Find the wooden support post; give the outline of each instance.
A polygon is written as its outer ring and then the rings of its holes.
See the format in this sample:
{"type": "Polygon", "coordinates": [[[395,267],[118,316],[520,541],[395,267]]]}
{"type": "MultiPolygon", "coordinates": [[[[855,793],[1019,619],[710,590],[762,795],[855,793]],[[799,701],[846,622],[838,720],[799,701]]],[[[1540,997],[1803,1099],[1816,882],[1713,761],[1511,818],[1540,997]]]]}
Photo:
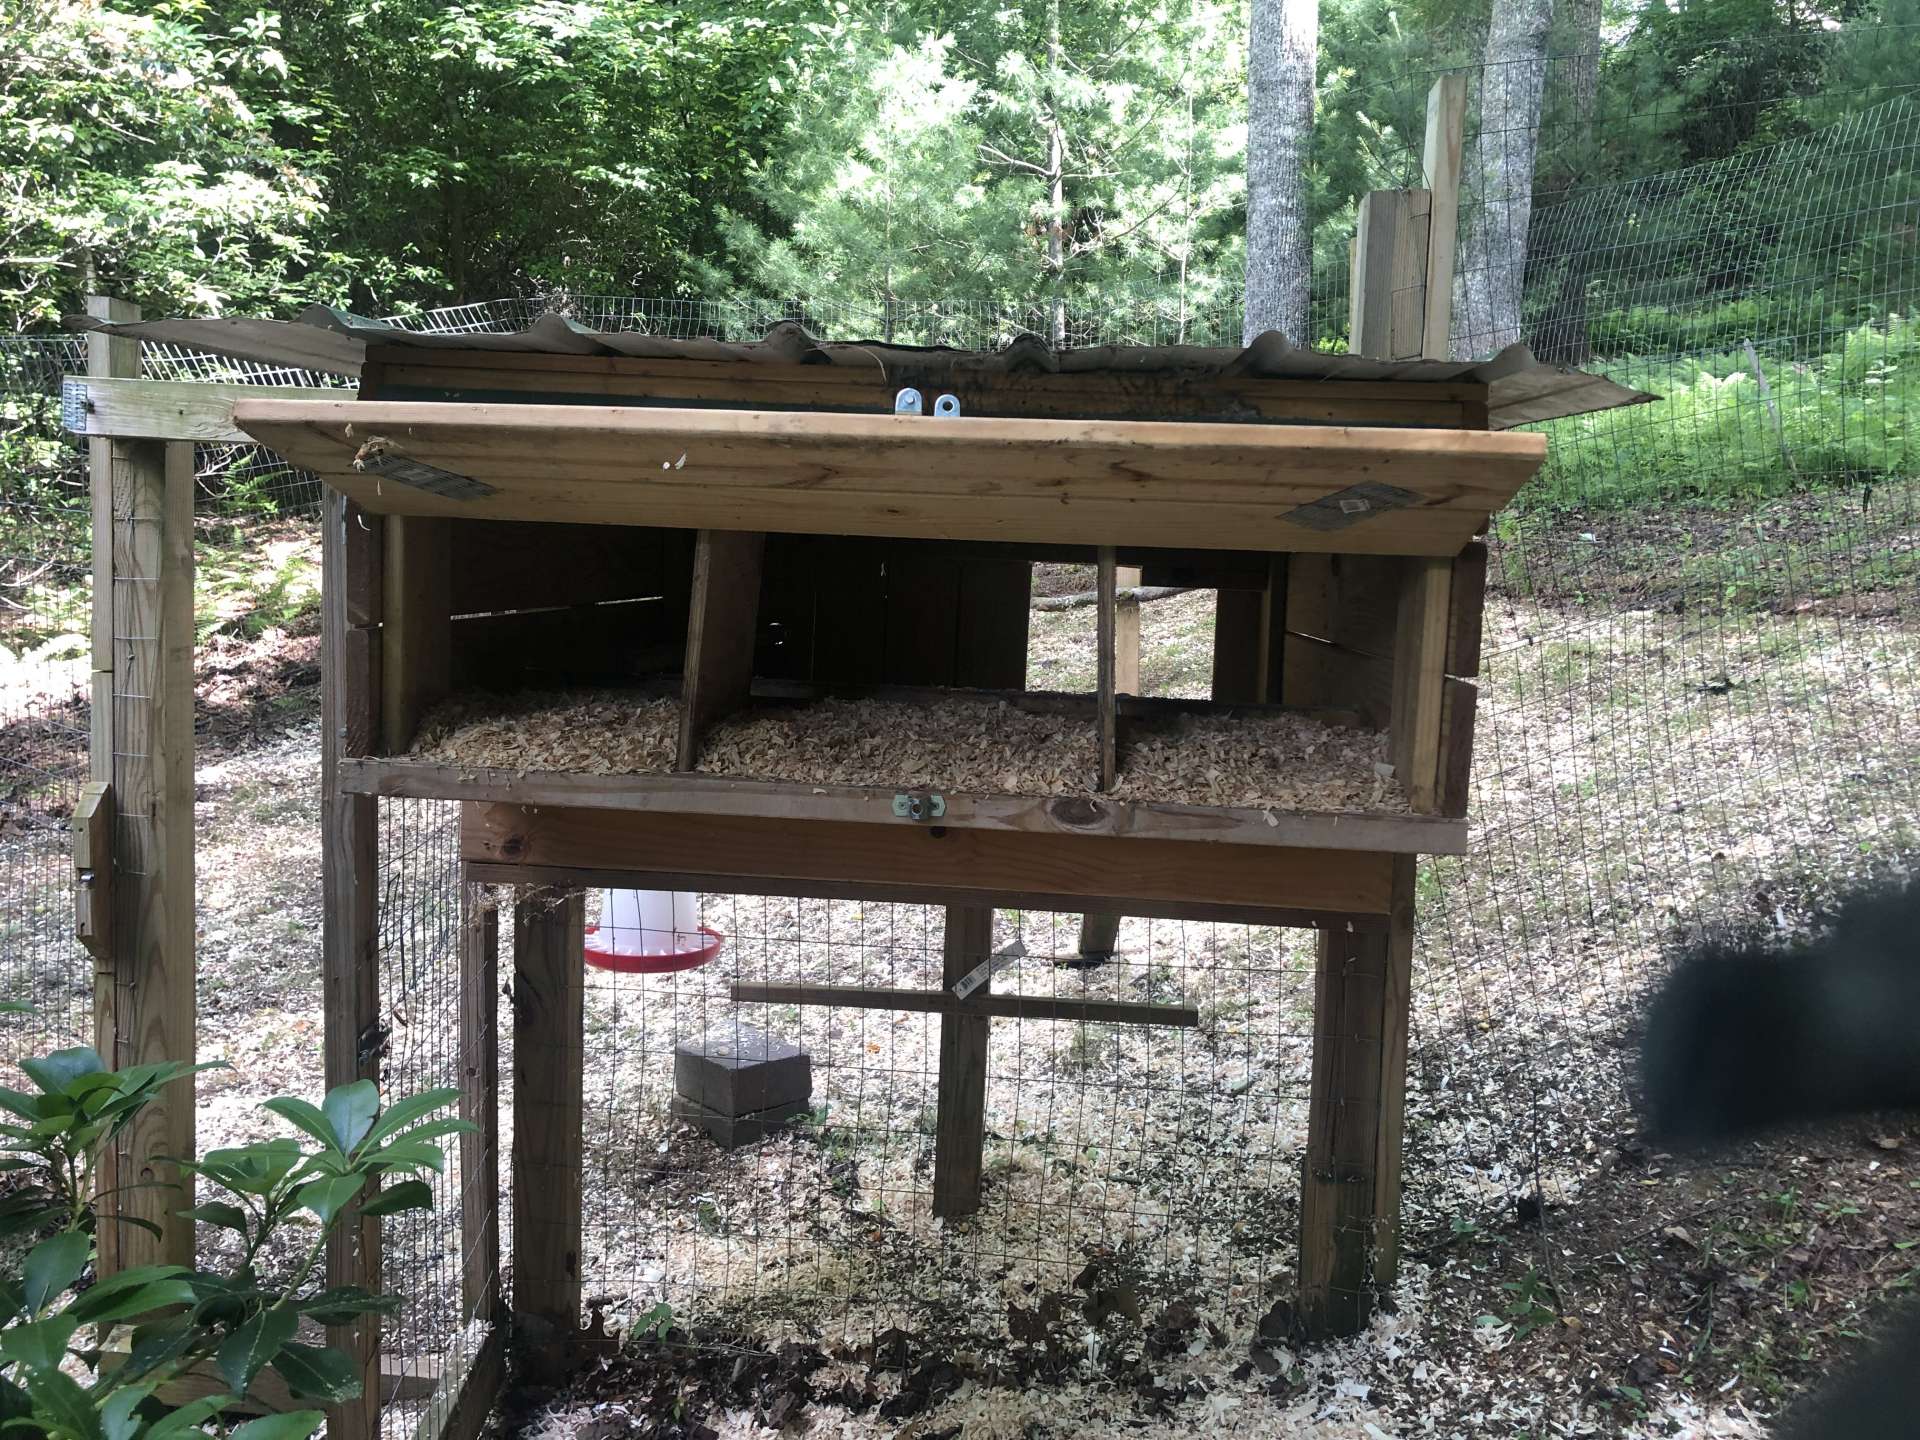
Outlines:
{"type": "MultiPolygon", "coordinates": [[[[329,1088],[363,1079],[378,1081],[383,1050],[379,999],[377,802],[373,796],[345,793],[340,786],[340,760],[371,753],[380,715],[381,517],[367,515],[330,488],[322,506],[322,733],[323,1001],[325,1016],[325,1081],[329,1088]]],[[[380,1328],[377,1317],[366,1317],[351,1325],[328,1328],[328,1343],[350,1355],[363,1382],[361,1397],[328,1407],[328,1440],[366,1440],[378,1429],[380,1328]]],[[[380,1222],[365,1219],[340,1226],[328,1248],[328,1284],[380,1290],[380,1222]]]]}
{"type": "Polygon", "coordinates": [[[416,516],[389,516],[384,537],[384,600],[382,646],[383,680],[381,692],[382,748],[388,754],[402,754],[412,745],[421,717],[447,694],[451,683],[451,540],[450,521],[416,516]]]}
{"type": "Polygon", "coordinates": [[[1116,782],[1118,753],[1115,654],[1116,616],[1116,563],[1114,547],[1101,547],[1098,553],[1097,586],[1097,706],[1100,754],[1100,787],[1103,792],[1112,790],[1116,782]]]}
{"type": "Polygon", "coordinates": [[[493,1322],[501,1316],[499,1198],[497,997],[498,991],[498,911],[468,876],[468,865],[462,864],[463,939],[461,957],[459,1056],[460,1115],[476,1129],[461,1136],[462,1257],[462,1299],[465,1318],[493,1322]]]}
{"type": "Polygon", "coordinates": [[[709,724],[745,702],[751,690],[756,625],[766,538],[764,534],[733,531],[700,531],[697,542],[692,582],[692,599],[683,676],[678,768],[686,772],[696,768],[702,741],[709,724]]]}
{"type": "Polygon", "coordinates": [[[1424,359],[1451,359],[1450,324],[1457,238],[1461,165],[1466,104],[1466,76],[1461,73],[1449,73],[1436,80],[1428,96],[1423,154],[1423,184],[1430,196],[1424,300],[1423,338],[1420,353],[1424,359]]]}
{"type": "MultiPolygon", "coordinates": [[[[979,1209],[985,1126],[984,1113],[990,1022],[986,1016],[948,1015],[941,1019],[933,1214],[942,1219],[958,1219],[979,1209]]],[[[992,908],[952,905],[946,909],[943,986],[949,988],[990,955],[992,940],[992,908]]],[[[976,994],[984,994],[990,980],[976,994]]]]}
{"type": "MultiPolygon", "coordinates": [[[[190,443],[98,440],[91,442],[94,559],[92,777],[111,788],[112,837],[89,835],[89,852],[110,851],[109,900],[89,918],[111,941],[96,944],[94,1047],[112,1067],[195,1059],[193,627],[193,448],[190,443]]],[[[175,1083],[102,1153],[95,1175],[100,1275],[144,1264],[191,1264],[194,1224],[177,1213],[191,1203],[191,1185],[166,1158],[195,1154],[194,1087],[190,1079],[175,1083]]],[[[137,343],[102,337],[88,349],[90,373],[137,373],[137,343]]],[[[106,320],[137,320],[138,309],[95,297],[88,312],[106,320]]]]}
{"type": "Polygon", "coordinates": [[[584,900],[581,892],[531,888],[516,892],[514,916],[514,992],[515,1064],[513,1178],[513,1312],[556,1327],[561,1336],[571,1336],[580,1327],[583,1129],[584,900]]]}
{"type": "Polygon", "coordinates": [[[1386,934],[1331,927],[1320,932],[1316,975],[1315,1032],[1301,1218],[1299,1289],[1303,1322],[1312,1338],[1352,1334],[1363,1328],[1378,1296],[1391,1288],[1397,1271],[1400,1167],[1412,941],[1414,858],[1394,857],[1394,906],[1386,934]]]}
{"type": "Polygon", "coordinates": [[[1115,572],[1114,647],[1114,688],[1117,694],[1137,695],[1141,694],[1141,605],[1137,592],[1142,583],[1141,567],[1117,566],[1115,572]]]}
{"type": "Polygon", "coordinates": [[[1403,573],[1394,646],[1390,749],[1396,772],[1416,813],[1434,813],[1438,807],[1445,665],[1450,630],[1451,562],[1430,557],[1408,558],[1403,573]]]}

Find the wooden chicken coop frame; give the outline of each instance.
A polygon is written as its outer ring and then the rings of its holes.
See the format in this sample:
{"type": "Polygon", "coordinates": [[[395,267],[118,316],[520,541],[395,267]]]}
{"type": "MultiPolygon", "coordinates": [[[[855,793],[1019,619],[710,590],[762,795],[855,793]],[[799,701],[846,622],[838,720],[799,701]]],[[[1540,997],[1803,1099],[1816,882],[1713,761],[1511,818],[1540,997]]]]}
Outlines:
{"type": "MultiPolygon", "coordinates": [[[[1050,351],[1031,341],[993,357],[877,346],[822,346],[786,326],[755,347],[588,333],[552,317],[517,336],[417,336],[323,312],[305,322],[88,320],[112,345],[138,335],[359,376],[361,396],[89,379],[75,428],[109,443],[259,440],[324,478],[322,654],[327,1083],[377,1069],[380,797],[460,800],[462,879],[514,890],[514,1295],[499,1287],[496,917],[467,914],[461,964],[462,1110],[480,1126],[464,1145],[463,1293],[470,1317],[540,1316],[570,1334],[580,1324],[582,891],[596,886],[910,902],[948,907],[942,990],[853,992],[831,986],[735,987],[735,998],[935,1011],[943,1016],[934,1209],[960,1216],[977,1196],[986,1029],[993,1015],[1189,1024],[1188,1009],[953,989],[984,962],[996,906],[1086,914],[1085,950],[1110,948],[1118,915],[1313,927],[1319,935],[1299,1269],[1301,1312],[1316,1334],[1356,1330],[1395,1275],[1416,855],[1463,853],[1486,553],[1476,534],[1542,460],[1545,438],[1505,427],[1644,399],[1599,378],[1541,367],[1520,347],[1480,365],[1449,362],[1433,278],[1451,265],[1453,199],[1435,190],[1368,197],[1353,330],[1375,355],[1320,356],[1266,335],[1244,351],[1050,351]],[[964,700],[1005,706],[1096,737],[1097,780],[1086,793],[1031,795],[918,784],[817,784],[701,772],[703,745],[740,712],[848,695],[910,707],[964,700]],[[1198,716],[1236,725],[1287,714],[1382,733],[1404,812],[1114,798],[1132,731],[1198,716]],[[646,773],[612,774],[424,760],[406,754],[426,714],[460,689],[626,683],[680,697],[672,755],[646,773]],[[1126,661],[1127,583],[1217,589],[1211,702],[1140,698],[1126,661]],[[1096,566],[1098,678],[1092,695],[1024,690],[1031,565],[1039,560],[1096,566]],[[897,390],[957,396],[958,419],[892,414],[897,390]]],[[[500,1371],[497,1336],[446,1373],[434,1412],[446,1435],[469,1433],[500,1371]]],[[[334,1435],[370,1435],[378,1416],[378,1329],[367,1323],[338,1334],[367,1375],[366,1397],[331,1412],[334,1435]]],[[[332,1283],[378,1284],[380,1228],[369,1221],[344,1236],[329,1260],[332,1283]]],[[[1443,80],[1430,107],[1429,175],[1457,170],[1458,104],[1457,84],[1443,80]]]]}

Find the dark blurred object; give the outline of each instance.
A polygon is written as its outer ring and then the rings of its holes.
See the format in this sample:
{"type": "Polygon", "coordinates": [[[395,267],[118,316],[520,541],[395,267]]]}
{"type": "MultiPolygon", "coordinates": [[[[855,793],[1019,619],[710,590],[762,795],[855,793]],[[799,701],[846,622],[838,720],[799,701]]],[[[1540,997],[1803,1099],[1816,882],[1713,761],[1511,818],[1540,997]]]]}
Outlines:
{"type": "Polygon", "coordinates": [[[1829,935],[1784,951],[1713,946],[1684,959],[1652,1002],[1641,1058],[1648,1133],[1664,1145],[1705,1142],[1767,1125],[1875,1109],[1920,1107],[1920,884],[1848,903],[1829,935]]]}
{"type": "MultiPolygon", "coordinates": [[[[1920,1107],[1920,884],[1846,904],[1829,935],[1784,951],[1723,946],[1707,947],[1684,959],[1651,1003],[1642,1057],[1642,1080],[1648,1132],[1657,1142],[1672,1145],[1707,1142],[1764,1126],[1870,1110],[1920,1107]]],[[[1920,1308],[1910,1306],[1895,1317],[1886,1335],[1842,1376],[1792,1407],[1778,1433],[1778,1440],[1909,1440],[1920,1435],[1920,1308]]]]}

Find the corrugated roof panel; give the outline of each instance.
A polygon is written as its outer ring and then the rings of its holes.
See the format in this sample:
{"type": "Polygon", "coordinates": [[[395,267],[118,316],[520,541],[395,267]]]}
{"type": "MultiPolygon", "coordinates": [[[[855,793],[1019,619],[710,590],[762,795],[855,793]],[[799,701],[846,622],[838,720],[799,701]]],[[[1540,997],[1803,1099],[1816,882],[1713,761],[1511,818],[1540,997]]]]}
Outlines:
{"type": "Polygon", "coordinates": [[[1496,430],[1640,403],[1655,398],[1593,373],[1542,364],[1520,343],[1485,361],[1386,361],[1298,348],[1276,332],[1266,332],[1245,349],[1177,345],[1148,347],[1100,346],[1058,352],[1034,335],[1024,335],[997,352],[889,345],[881,342],[820,342],[793,321],[780,322],[760,341],[747,343],[592,330],[553,313],[521,331],[428,333],[315,306],[294,322],[241,318],[173,319],[110,325],[85,316],[67,317],[71,329],[96,330],[196,348],[242,359],[358,376],[369,345],[426,350],[621,356],[745,363],[909,366],[921,375],[1035,372],[1069,374],[1180,372],[1312,381],[1471,382],[1489,386],[1489,421],[1496,430]]]}

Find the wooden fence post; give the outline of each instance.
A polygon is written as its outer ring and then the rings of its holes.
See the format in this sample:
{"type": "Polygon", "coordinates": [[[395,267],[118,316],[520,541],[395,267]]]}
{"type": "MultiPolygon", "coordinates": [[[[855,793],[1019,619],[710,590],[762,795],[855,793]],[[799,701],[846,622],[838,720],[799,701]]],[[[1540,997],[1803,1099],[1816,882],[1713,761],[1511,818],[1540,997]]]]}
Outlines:
{"type": "MultiPolygon", "coordinates": [[[[94,556],[91,775],[110,786],[114,809],[108,942],[96,963],[94,1045],[110,1066],[195,1059],[193,627],[193,446],[185,443],[97,439],[89,442],[94,556]]],[[[100,1274],[148,1263],[191,1264],[195,1225],[177,1212],[193,1204],[191,1186],[168,1161],[195,1155],[194,1087],[190,1078],[172,1085],[102,1154],[96,1174],[100,1274]],[[158,1228],[158,1235],[126,1221],[136,1219],[158,1228]]],[[[138,342],[99,334],[89,336],[88,374],[108,378],[138,375],[138,342]]],[[[104,297],[88,297],[88,314],[110,322],[138,320],[138,308],[104,297]]]]}
{"type": "MultiPolygon", "coordinates": [[[[373,796],[344,793],[339,786],[339,760],[372,753],[380,715],[381,519],[365,515],[336,490],[326,490],[322,509],[322,732],[323,992],[326,1085],[330,1088],[365,1078],[378,1081],[384,1044],[379,1004],[377,802],[373,796]]],[[[364,1386],[359,1398],[328,1407],[328,1440],[366,1440],[379,1428],[379,1317],[365,1317],[355,1324],[329,1328],[328,1342],[351,1356],[364,1386]]],[[[328,1250],[328,1284],[380,1289],[380,1222],[362,1219],[339,1227],[328,1250]]]]}

